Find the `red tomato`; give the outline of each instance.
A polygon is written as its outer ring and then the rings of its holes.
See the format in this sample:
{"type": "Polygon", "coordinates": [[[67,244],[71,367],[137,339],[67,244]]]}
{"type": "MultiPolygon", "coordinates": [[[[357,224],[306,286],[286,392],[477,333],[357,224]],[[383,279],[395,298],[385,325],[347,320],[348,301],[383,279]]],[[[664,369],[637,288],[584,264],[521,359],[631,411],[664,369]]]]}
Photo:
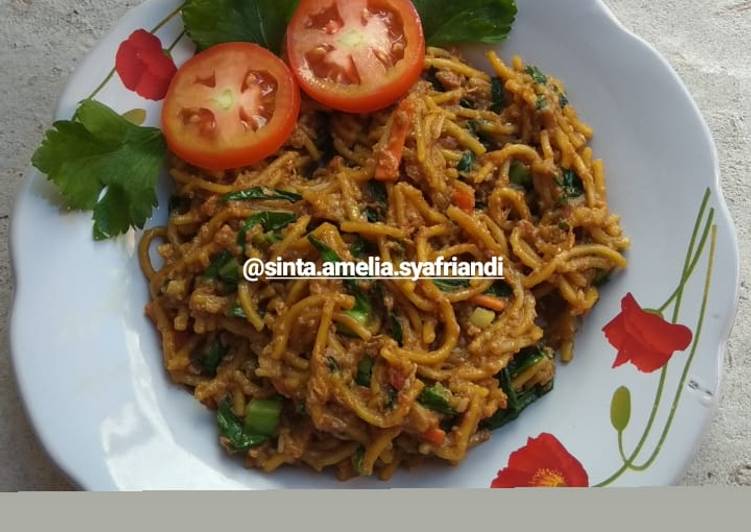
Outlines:
{"type": "Polygon", "coordinates": [[[303,90],[314,99],[336,110],[355,113],[367,113],[382,109],[394,103],[410,89],[420,76],[424,66],[425,46],[422,25],[418,13],[410,0],[302,0],[289,25],[287,32],[287,52],[291,66],[303,90]]]}
{"type": "Polygon", "coordinates": [[[224,170],[252,165],[273,154],[285,143],[295,129],[300,107],[300,93],[291,73],[283,61],[266,49],[251,43],[228,43],[215,46],[195,56],[181,67],[173,79],[167,94],[162,113],[162,127],[170,149],[178,156],[193,165],[210,170],[224,170]]]}

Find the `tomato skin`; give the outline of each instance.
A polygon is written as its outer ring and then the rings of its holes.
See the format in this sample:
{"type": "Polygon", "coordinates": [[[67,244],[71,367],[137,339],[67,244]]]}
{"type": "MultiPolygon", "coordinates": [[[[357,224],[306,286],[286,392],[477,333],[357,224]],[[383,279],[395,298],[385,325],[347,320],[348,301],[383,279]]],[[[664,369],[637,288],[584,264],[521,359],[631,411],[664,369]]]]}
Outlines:
{"type": "MultiPolygon", "coordinates": [[[[401,19],[406,46],[401,59],[376,81],[363,84],[341,84],[314,74],[305,55],[321,43],[315,41],[314,33],[309,29],[311,17],[332,6],[341,2],[351,2],[355,4],[359,0],[302,0],[288,25],[286,44],[286,51],[290,66],[303,91],[316,101],[335,110],[352,113],[370,113],[389,107],[406,94],[419,78],[423,70],[425,54],[425,39],[419,14],[410,0],[377,0],[373,3],[398,15],[401,19]]],[[[359,44],[366,46],[366,40],[359,44]]]]}
{"type": "Polygon", "coordinates": [[[176,156],[197,167],[213,171],[222,171],[256,164],[280,149],[294,132],[301,107],[300,91],[287,65],[270,51],[251,43],[227,43],[212,47],[190,59],[178,71],[169,87],[162,111],[162,128],[169,148],[176,156]],[[245,76],[252,71],[268,74],[275,84],[273,113],[264,124],[254,131],[241,128],[241,105],[247,92],[245,76]],[[188,125],[182,114],[188,109],[208,109],[214,113],[216,133],[211,137],[188,125]],[[214,86],[200,85],[196,80],[212,76],[214,86]],[[227,94],[231,95],[228,106],[220,105],[227,94]]]}

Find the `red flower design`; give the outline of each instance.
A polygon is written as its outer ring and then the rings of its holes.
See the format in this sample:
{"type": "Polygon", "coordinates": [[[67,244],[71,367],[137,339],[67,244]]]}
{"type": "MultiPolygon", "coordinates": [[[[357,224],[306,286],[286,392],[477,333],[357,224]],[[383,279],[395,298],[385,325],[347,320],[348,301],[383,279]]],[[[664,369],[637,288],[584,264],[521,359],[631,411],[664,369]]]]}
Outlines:
{"type": "Polygon", "coordinates": [[[630,292],[623,299],[621,303],[622,312],[604,327],[603,331],[610,344],[619,351],[613,365],[614,368],[630,362],[639,370],[646,373],[653,372],[663,367],[670,359],[675,352],[685,350],[691,343],[693,335],[690,329],[682,325],[669,323],[659,315],[642,309],[630,292]]]}
{"type": "Polygon", "coordinates": [[[125,41],[120,45],[116,57],[116,70],[125,86],[145,98],[158,101],[165,97],[170,83],[177,70],[176,66],[173,60],[164,50],[159,38],[145,30],[137,30],[125,41]]]}
{"type": "Polygon", "coordinates": [[[526,446],[514,452],[510,455],[507,467],[499,471],[497,477],[491,482],[491,488],[536,487],[588,487],[589,483],[588,475],[580,462],[567,451],[555,436],[547,433],[542,433],[536,439],[529,438],[526,446]]]}

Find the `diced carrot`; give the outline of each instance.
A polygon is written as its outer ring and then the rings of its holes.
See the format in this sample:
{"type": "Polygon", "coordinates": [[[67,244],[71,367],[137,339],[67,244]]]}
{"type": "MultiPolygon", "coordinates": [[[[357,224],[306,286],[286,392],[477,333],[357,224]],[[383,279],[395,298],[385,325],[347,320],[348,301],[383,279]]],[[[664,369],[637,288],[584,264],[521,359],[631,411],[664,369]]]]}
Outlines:
{"type": "Polygon", "coordinates": [[[422,435],[422,439],[434,445],[439,446],[443,444],[446,436],[446,432],[439,428],[435,427],[426,431],[422,435]]]}
{"type": "Polygon", "coordinates": [[[399,171],[407,138],[416,112],[414,101],[408,98],[401,101],[394,115],[393,121],[389,137],[385,145],[378,149],[376,156],[376,160],[375,179],[379,181],[396,181],[399,177],[399,171]]]}
{"type": "Polygon", "coordinates": [[[459,184],[455,186],[452,200],[455,205],[467,213],[472,213],[475,208],[475,194],[472,188],[463,184],[459,184]]]}
{"type": "Polygon", "coordinates": [[[469,302],[474,305],[489,309],[498,312],[502,312],[506,307],[506,303],[504,300],[494,297],[486,295],[476,295],[469,299],[469,302]]]}

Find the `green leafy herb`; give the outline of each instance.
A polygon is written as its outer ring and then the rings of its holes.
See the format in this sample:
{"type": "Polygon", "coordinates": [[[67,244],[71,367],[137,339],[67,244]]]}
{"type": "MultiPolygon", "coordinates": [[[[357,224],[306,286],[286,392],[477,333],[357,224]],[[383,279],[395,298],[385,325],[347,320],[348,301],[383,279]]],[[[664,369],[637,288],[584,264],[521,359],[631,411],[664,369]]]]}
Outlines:
{"type": "Polygon", "coordinates": [[[366,356],[361,359],[357,367],[357,371],[355,380],[358,385],[365,387],[369,387],[371,383],[373,366],[374,366],[374,361],[372,357],[366,355],[366,356]]]}
{"type": "Polygon", "coordinates": [[[494,297],[503,298],[507,298],[513,295],[513,290],[509,284],[502,280],[498,280],[484,293],[494,297]]]}
{"type": "Polygon", "coordinates": [[[365,450],[363,446],[359,446],[355,452],[352,456],[352,464],[355,471],[359,475],[364,475],[364,470],[363,461],[364,463],[365,450]]]}
{"type": "Polygon", "coordinates": [[[328,356],[326,359],[326,365],[330,372],[334,373],[335,372],[339,371],[339,365],[337,361],[332,356],[328,356]]]}
{"type": "Polygon", "coordinates": [[[224,202],[235,201],[274,200],[287,201],[294,203],[303,199],[303,196],[292,192],[276,189],[272,190],[262,187],[252,188],[232,193],[226,195],[222,198],[224,202]]]}
{"type": "Polygon", "coordinates": [[[204,274],[205,279],[218,279],[228,284],[238,284],[241,275],[239,262],[230,252],[225,250],[218,254],[212,261],[209,267],[204,274]]]}
{"type": "Polygon", "coordinates": [[[440,383],[435,383],[434,385],[424,388],[417,400],[424,406],[430,409],[446,415],[452,416],[456,415],[456,411],[451,407],[450,402],[452,397],[451,392],[440,383]]]}
{"type": "Polygon", "coordinates": [[[543,85],[547,83],[548,79],[546,75],[536,66],[532,65],[528,65],[525,70],[526,73],[531,76],[535,83],[543,85]]]}
{"type": "Polygon", "coordinates": [[[228,348],[222,345],[222,343],[216,338],[208,347],[208,348],[199,359],[201,367],[210,375],[215,375],[219,365],[228,352],[228,348]]]}
{"type": "Polygon", "coordinates": [[[308,240],[315,249],[320,253],[321,257],[324,262],[342,262],[342,260],[336,252],[328,246],[312,235],[308,235],[308,240]]]}
{"type": "Polygon", "coordinates": [[[388,320],[388,330],[391,337],[401,346],[403,345],[403,329],[401,323],[397,317],[393,313],[389,313],[388,320]]]}
{"type": "Polygon", "coordinates": [[[457,169],[459,172],[466,173],[471,171],[474,165],[475,161],[475,154],[471,151],[466,151],[463,155],[457,166],[457,169]]]}
{"type": "Polygon", "coordinates": [[[285,212],[275,212],[263,211],[250,216],[245,222],[238,233],[237,244],[241,246],[245,244],[247,232],[258,225],[261,225],[266,232],[280,231],[296,220],[297,216],[293,213],[285,212]]]}
{"type": "Polygon", "coordinates": [[[459,2],[452,0],[414,0],[415,6],[420,14],[427,42],[432,45],[443,45],[451,43],[471,42],[488,44],[501,42],[506,39],[517,14],[517,8],[514,0],[463,0],[459,2]]]}
{"type": "Polygon", "coordinates": [[[470,287],[470,281],[465,279],[434,279],[433,282],[439,289],[445,292],[453,292],[470,287]]]}
{"type": "Polygon", "coordinates": [[[288,22],[299,0],[187,0],[182,11],[183,20],[189,37],[195,42],[200,51],[220,43],[233,42],[251,42],[259,44],[277,53],[281,51],[283,40],[288,22]]]}
{"type": "Polygon", "coordinates": [[[514,389],[512,383],[514,379],[530,368],[538,364],[551,356],[550,350],[541,345],[527,348],[521,351],[503,371],[498,376],[502,389],[507,396],[507,408],[499,411],[482,424],[490,430],[496,430],[516,419],[526,408],[553,389],[553,381],[545,385],[540,385],[521,391],[514,389]]]}
{"type": "Polygon", "coordinates": [[[365,216],[369,223],[375,223],[379,222],[383,220],[383,215],[380,209],[375,208],[371,207],[367,207],[364,211],[365,216]]]}
{"type": "Polygon", "coordinates": [[[535,345],[521,350],[512,360],[507,366],[512,381],[530,368],[551,357],[544,345],[535,345]]]}
{"type": "Polygon", "coordinates": [[[594,287],[602,287],[610,281],[611,273],[610,271],[602,270],[598,270],[598,271],[593,281],[594,287]]]}
{"type": "Polygon", "coordinates": [[[583,182],[575,171],[568,169],[563,170],[562,179],[556,182],[561,189],[561,200],[566,201],[580,197],[584,194],[583,182]]]}
{"type": "Polygon", "coordinates": [[[93,100],[85,100],[79,106],[72,120],[55,122],[52,129],[47,131],[44,141],[32,158],[32,164],[49,178],[59,189],[68,208],[79,210],[93,210],[95,240],[104,240],[127,232],[131,227],[142,228],[157,204],[156,187],[158,176],[165,158],[166,148],[164,137],[159,129],[136,126],[106,106],[93,100]]]}
{"type": "Polygon", "coordinates": [[[217,412],[217,423],[221,436],[226,439],[226,443],[229,448],[236,452],[241,452],[246,451],[251,448],[259,446],[268,441],[268,437],[264,435],[250,434],[246,432],[241,420],[236,417],[232,411],[229,401],[225,400],[220,403],[217,412]]]}
{"type": "Polygon", "coordinates": [[[359,258],[364,258],[364,257],[377,254],[377,248],[374,244],[359,235],[350,247],[350,251],[354,257],[359,258]]]}
{"type": "Polygon", "coordinates": [[[247,433],[260,435],[269,437],[274,435],[279,425],[283,404],[280,398],[262,400],[260,399],[254,399],[247,405],[244,423],[244,428],[247,433]]]}
{"type": "Polygon", "coordinates": [[[496,76],[491,79],[491,102],[490,111],[497,113],[501,113],[506,104],[506,98],[504,85],[502,80],[496,76]]]}
{"type": "Polygon", "coordinates": [[[247,319],[247,315],[241,305],[235,304],[228,312],[228,317],[240,319],[247,319]]]}
{"type": "Polygon", "coordinates": [[[467,98],[462,98],[459,103],[460,106],[467,109],[475,109],[476,107],[475,102],[467,98]]]}
{"type": "Polygon", "coordinates": [[[382,205],[388,205],[388,193],[386,187],[384,183],[373,180],[367,183],[366,188],[367,193],[370,199],[382,205]]]}
{"type": "Polygon", "coordinates": [[[375,223],[383,221],[385,219],[388,206],[388,194],[384,183],[373,180],[368,182],[365,188],[366,196],[371,204],[364,211],[365,216],[370,223],[375,223]]]}
{"type": "Polygon", "coordinates": [[[547,106],[547,99],[544,95],[540,95],[537,97],[536,104],[536,111],[540,111],[544,110],[547,106]]]}
{"type": "Polygon", "coordinates": [[[522,187],[529,190],[533,184],[531,171],[529,167],[518,161],[513,161],[510,167],[509,174],[510,182],[515,185],[522,187]]]}

